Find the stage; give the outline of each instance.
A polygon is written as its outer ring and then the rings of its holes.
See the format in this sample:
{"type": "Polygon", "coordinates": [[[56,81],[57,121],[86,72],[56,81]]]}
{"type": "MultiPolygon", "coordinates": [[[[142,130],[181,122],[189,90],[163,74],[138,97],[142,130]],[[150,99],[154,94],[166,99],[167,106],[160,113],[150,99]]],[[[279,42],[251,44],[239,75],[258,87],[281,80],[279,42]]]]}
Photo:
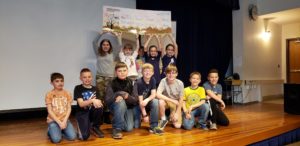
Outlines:
{"type": "MultiPolygon", "coordinates": [[[[276,136],[295,129],[300,128],[300,115],[292,115],[283,112],[283,104],[279,102],[265,102],[263,103],[254,103],[243,105],[230,105],[226,107],[225,112],[228,116],[230,120],[230,125],[226,127],[219,126],[217,131],[205,131],[195,128],[189,131],[182,129],[173,129],[170,124],[166,127],[165,132],[162,136],[151,134],[147,131],[148,125],[147,123],[143,123],[141,129],[135,129],[131,132],[123,132],[124,136],[122,140],[116,140],[111,138],[111,125],[105,124],[101,127],[105,134],[105,138],[96,138],[92,135],[88,141],[68,141],[64,139],[59,145],[82,145],[97,146],[101,145],[105,146],[112,145],[122,145],[126,146],[139,145],[143,146],[148,145],[154,146],[169,145],[167,146],[176,145],[229,145],[233,146],[250,144],[276,136]]],[[[8,120],[0,121],[0,145],[12,145],[16,146],[23,145],[53,145],[49,140],[46,134],[47,127],[46,120],[46,115],[45,118],[38,118],[22,120],[8,120]]],[[[71,119],[75,126],[74,118],[71,119]]]]}

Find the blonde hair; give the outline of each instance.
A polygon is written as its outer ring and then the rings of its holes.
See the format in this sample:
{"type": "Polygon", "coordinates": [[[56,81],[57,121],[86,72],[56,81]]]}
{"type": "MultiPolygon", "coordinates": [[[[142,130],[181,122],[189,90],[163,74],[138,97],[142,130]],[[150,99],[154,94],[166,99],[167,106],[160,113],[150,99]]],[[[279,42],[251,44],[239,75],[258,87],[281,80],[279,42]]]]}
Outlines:
{"type": "Polygon", "coordinates": [[[178,72],[177,67],[173,64],[169,64],[166,68],[165,73],[167,74],[173,71],[177,73],[178,72]]]}
{"type": "Polygon", "coordinates": [[[142,65],[142,71],[144,71],[146,69],[151,69],[153,72],[154,68],[153,65],[149,63],[146,63],[142,65]]]}

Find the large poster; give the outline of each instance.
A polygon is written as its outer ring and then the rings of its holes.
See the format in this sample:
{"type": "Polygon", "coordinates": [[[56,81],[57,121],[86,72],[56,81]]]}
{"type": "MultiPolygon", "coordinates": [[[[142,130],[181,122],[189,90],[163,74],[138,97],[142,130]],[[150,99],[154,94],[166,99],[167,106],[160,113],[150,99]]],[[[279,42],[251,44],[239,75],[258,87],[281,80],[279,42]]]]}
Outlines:
{"type": "Polygon", "coordinates": [[[169,11],[160,11],[142,10],[114,7],[108,6],[104,6],[103,9],[103,29],[113,29],[114,31],[129,32],[137,33],[141,34],[148,33],[171,33],[171,12],[169,11]]]}

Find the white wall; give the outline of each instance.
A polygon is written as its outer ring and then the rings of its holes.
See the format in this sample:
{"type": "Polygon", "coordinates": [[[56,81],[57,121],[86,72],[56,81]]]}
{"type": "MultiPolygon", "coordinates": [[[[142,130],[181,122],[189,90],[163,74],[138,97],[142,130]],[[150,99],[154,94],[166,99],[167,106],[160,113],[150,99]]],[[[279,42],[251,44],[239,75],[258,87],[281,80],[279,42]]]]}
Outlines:
{"type": "Polygon", "coordinates": [[[299,0],[267,0],[257,0],[258,7],[259,11],[258,10],[259,15],[263,15],[265,14],[277,12],[290,9],[296,8],[300,7],[300,3],[299,0]]]}
{"type": "Polygon", "coordinates": [[[64,74],[65,78],[65,88],[71,92],[76,84],[80,84],[79,77],[79,71],[84,67],[89,67],[95,72],[96,57],[92,48],[92,41],[101,29],[102,25],[102,9],[103,5],[107,5],[130,8],[136,8],[136,0],[41,0],[0,0],[0,57],[0,69],[1,73],[0,80],[0,110],[19,109],[28,108],[45,107],[44,102],[44,96],[46,92],[52,88],[49,80],[51,72],[60,72],[64,74]]]}
{"type": "MultiPolygon", "coordinates": [[[[281,59],[282,56],[281,51],[281,26],[274,23],[268,22],[268,28],[271,32],[271,36],[269,40],[265,40],[261,38],[261,35],[265,29],[265,24],[263,19],[259,18],[255,21],[249,20],[248,12],[248,8],[249,4],[257,4],[257,0],[244,0],[240,2],[240,10],[233,12],[233,56],[234,72],[238,72],[242,80],[279,80],[282,78],[281,59]]],[[[261,84],[254,86],[245,84],[243,88],[244,97],[244,102],[258,101],[262,101],[262,96],[283,94],[282,85],[274,85],[274,87],[269,87],[269,85],[265,85],[261,84]]]]}
{"type": "Polygon", "coordinates": [[[286,49],[287,51],[286,44],[286,40],[288,39],[300,37],[300,23],[292,23],[294,24],[290,24],[282,25],[282,41],[281,39],[282,43],[281,47],[282,49],[282,59],[283,57],[282,62],[282,77],[285,81],[285,82],[287,81],[286,76],[287,76],[286,73],[286,49]]]}

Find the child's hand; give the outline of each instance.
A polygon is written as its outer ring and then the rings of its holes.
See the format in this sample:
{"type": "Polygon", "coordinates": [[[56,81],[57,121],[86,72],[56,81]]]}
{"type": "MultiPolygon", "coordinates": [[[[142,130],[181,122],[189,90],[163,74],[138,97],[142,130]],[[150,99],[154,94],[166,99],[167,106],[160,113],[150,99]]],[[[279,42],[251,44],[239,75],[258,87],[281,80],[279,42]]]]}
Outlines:
{"type": "Polygon", "coordinates": [[[61,130],[65,129],[67,126],[66,122],[59,122],[58,124],[61,130]]]}
{"type": "Polygon", "coordinates": [[[149,116],[148,115],[145,117],[143,117],[143,122],[144,122],[148,123],[149,121],[149,116]]]}
{"type": "Polygon", "coordinates": [[[115,102],[117,102],[117,103],[123,100],[123,97],[121,96],[117,96],[115,102]]]}
{"type": "Polygon", "coordinates": [[[126,91],[126,93],[124,95],[123,99],[127,99],[129,95],[126,91]]]}
{"type": "Polygon", "coordinates": [[[172,101],[175,105],[179,105],[179,101],[172,99],[171,98],[171,103],[172,101]]]}
{"type": "Polygon", "coordinates": [[[224,110],[225,108],[225,104],[222,100],[221,105],[221,109],[224,110]]]}
{"type": "Polygon", "coordinates": [[[99,108],[103,107],[102,101],[98,99],[93,99],[93,105],[95,108],[99,108]]]}
{"type": "Polygon", "coordinates": [[[191,119],[191,114],[190,113],[186,113],[185,115],[186,119],[191,119]]]}

